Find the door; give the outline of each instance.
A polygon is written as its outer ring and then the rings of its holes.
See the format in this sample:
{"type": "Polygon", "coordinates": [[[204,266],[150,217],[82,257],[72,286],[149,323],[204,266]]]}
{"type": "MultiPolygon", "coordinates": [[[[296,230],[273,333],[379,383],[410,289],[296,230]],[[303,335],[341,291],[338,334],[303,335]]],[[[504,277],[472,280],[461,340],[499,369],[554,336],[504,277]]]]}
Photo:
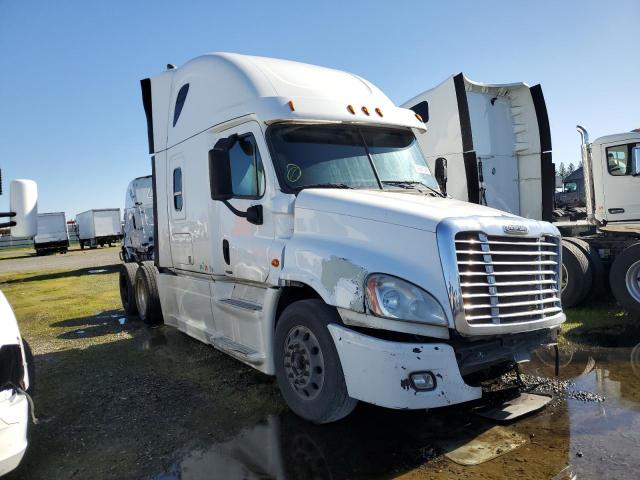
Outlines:
{"type": "Polygon", "coordinates": [[[214,143],[221,138],[237,135],[238,139],[229,152],[231,169],[231,177],[234,197],[228,201],[228,205],[219,201],[213,201],[213,211],[217,213],[218,235],[217,241],[213,241],[214,272],[242,281],[265,283],[270,268],[269,249],[273,241],[273,227],[270,213],[265,206],[269,194],[266,177],[270,170],[265,170],[265,166],[269,167],[268,162],[263,161],[267,158],[268,153],[261,129],[256,122],[250,122],[225,131],[215,138],[214,143]],[[232,209],[241,212],[246,212],[248,208],[259,205],[263,207],[263,223],[259,225],[250,223],[247,219],[234,213],[232,209]]]}
{"type": "Polygon", "coordinates": [[[172,156],[169,163],[169,171],[167,177],[167,190],[170,215],[170,245],[172,261],[174,268],[189,270],[194,263],[190,224],[187,221],[187,214],[188,202],[185,201],[187,186],[185,180],[185,164],[183,155],[180,153],[172,156]]]}
{"type": "Polygon", "coordinates": [[[640,176],[632,176],[632,151],[635,146],[640,144],[636,142],[621,144],[605,144],[601,146],[602,164],[602,185],[604,201],[604,218],[609,222],[640,221],[640,176]]]}

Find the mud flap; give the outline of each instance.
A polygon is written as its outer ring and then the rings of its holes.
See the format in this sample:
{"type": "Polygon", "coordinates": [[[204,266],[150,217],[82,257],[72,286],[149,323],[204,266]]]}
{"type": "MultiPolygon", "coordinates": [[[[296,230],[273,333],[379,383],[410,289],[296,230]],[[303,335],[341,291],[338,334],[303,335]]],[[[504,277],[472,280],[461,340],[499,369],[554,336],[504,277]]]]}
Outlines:
{"type": "Polygon", "coordinates": [[[527,393],[521,393],[520,395],[506,400],[500,404],[478,408],[475,413],[485,418],[499,422],[509,422],[528,414],[539,410],[543,408],[552,400],[551,396],[527,393]]]}

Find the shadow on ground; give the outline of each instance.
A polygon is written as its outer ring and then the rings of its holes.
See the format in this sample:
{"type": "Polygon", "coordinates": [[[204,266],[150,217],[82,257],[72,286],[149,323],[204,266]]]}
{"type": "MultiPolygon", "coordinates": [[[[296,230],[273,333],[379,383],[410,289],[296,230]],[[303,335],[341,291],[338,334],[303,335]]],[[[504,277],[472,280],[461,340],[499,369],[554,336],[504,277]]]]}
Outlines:
{"type": "Polygon", "coordinates": [[[52,280],[73,277],[78,277],[86,275],[93,275],[108,274],[116,272],[119,270],[121,263],[96,267],[90,267],[72,270],[63,271],[17,278],[7,280],[2,283],[9,284],[16,284],[41,281],[46,280],[52,280]]]}

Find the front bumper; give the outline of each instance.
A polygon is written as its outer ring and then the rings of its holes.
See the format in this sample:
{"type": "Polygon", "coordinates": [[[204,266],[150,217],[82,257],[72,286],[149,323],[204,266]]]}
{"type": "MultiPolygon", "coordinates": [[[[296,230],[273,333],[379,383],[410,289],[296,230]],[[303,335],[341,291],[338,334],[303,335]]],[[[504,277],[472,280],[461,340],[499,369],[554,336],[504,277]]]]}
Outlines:
{"type": "Polygon", "coordinates": [[[409,343],[388,341],[365,335],[335,324],[330,324],[328,328],[335,343],[341,363],[349,396],[365,402],[393,409],[425,409],[457,404],[477,399],[482,396],[481,388],[467,385],[462,378],[453,348],[445,343],[409,343]],[[436,381],[435,389],[428,391],[419,391],[413,388],[409,379],[410,373],[432,371],[436,381]]]}
{"type": "Polygon", "coordinates": [[[0,476],[1,476],[13,470],[18,466],[24,455],[27,445],[27,430],[29,419],[29,405],[26,396],[22,394],[5,390],[0,393],[0,476]]]}

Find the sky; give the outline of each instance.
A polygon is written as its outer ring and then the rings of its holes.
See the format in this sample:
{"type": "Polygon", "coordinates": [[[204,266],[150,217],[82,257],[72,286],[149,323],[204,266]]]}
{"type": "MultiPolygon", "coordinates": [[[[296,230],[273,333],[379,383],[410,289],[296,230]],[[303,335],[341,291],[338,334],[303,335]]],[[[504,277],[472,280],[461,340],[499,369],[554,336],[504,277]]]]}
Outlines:
{"type": "Polygon", "coordinates": [[[138,80],[161,72],[168,62],[179,65],[205,52],[224,51],[284,58],[350,71],[370,80],[399,104],[460,71],[473,80],[490,83],[523,82],[542,85],[550,119],[555,164],[579,161],[579,138],[574,126],[579,122],[589,130],[591,139],[640,127],[638,35],[639,0],[601,1],[396,1],[214,1],[38,1],[0,0],[0,160],[5,192],[0,198],[0,211],[8,210],[8,180],[27,177],[39,182],[39,212],[66,211],[68,219],[89,208],[124,207],[125,188],[133,177],[151,174],[145,119],[138,80]]]}

